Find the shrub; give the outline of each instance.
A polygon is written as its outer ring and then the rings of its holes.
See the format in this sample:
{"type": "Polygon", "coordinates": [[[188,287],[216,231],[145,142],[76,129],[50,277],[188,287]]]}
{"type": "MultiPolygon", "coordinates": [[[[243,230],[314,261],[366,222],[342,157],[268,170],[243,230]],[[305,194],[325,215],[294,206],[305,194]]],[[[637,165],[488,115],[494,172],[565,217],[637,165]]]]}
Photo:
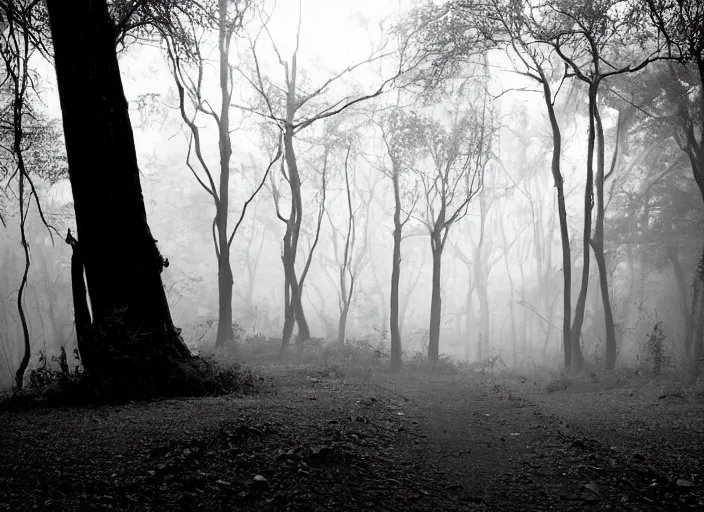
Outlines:
{"type": "Polygon", "coordinates": [[[642,364],[652,371],[654,375],[659,376],[661,373],[665,364],[669,364],[669,359],[664,354],[664,346],[666,338],[662,325],[662,321],[657,321],[654,326],[652,332],[648,334],[645,344],[644,342],[642,364]]]}
{"type": "Polygon", "coordinates": [[[62,347],[62,356],[52,358],[53,363],[58,363],[58,368],[48,362],[43,353],[40,358],[40,365],[30,373],[28,388],[21,390],[15,390],[0,398],[0,410],[22,409],[40,406],[57,406],[111,404],[135,400],[149,400],[181,396],[218,396],[235,393],[248,393],[256,390],[256,378],[250,370],[236,363],[221,363],[210,357],[195,357],[189,360],[172,362],[166,365],[141,366],[140,371],[149,368],[154,372],[91,374],[78,367],[71,373],[63,362],[66,354],[62,347]]]}

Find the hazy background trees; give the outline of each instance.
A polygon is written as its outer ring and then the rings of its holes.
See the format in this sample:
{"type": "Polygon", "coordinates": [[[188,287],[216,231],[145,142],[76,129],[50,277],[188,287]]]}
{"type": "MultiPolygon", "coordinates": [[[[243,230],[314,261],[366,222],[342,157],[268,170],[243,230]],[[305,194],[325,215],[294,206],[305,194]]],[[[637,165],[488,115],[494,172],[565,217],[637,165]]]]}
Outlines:
{"type": "MultiPolygon", "coordinates": [[[[655,323],[662,322],[668,358],[691,369],[702,352],[704,289],[697,271],[702,252],[702,101],[701,6],[686,1],[678,11],[667,2],[624,2],[461,0],[445,2],[364,2],[343,7],[314,0],[281,4],[218,0],[190,8],[177,2],[117,2],[108,4],[112,46],[117,51],[135,149],[129,164],[141,182],[148,226],[170,264],[161,274],[167,308],[190,348],[276,344],[285,352],[297,326],[298,349],[304,350],[312,338],[325,338],[338,344],[368,343],[389,354],[394,368],[418,351],[435,363],[443,354],[472,362],[499,356],[509,365],[547,364],[581,370],[584,364],[612,367],[637,363],[655,323]]],[[[58,62],[68,49],[52,43],[41,3],[2,1],[2,100],[0,296],[0,379],[8,386],[24,360],[35,365],[40,351],[52,357],[64,346],[71,359],[77,345],[71,305],[70,250],[62,240],[68,227],[76,234],[76,212],[88,203],[103,208],[114,199],[115,217],[85,217],[98,240],[115,246],[114,261],[86,246],[86,255],[105,266],[100,280],[85,265],[92,315],[112,309],[99,300],[108,288],[136,287],[126,276],[140,273],[126,263],[139,236],[123,226],[130,213],[109,170],[122,164],[105,149],[84,162],[89,188],[67,183],[59,94],[62,72],[58,62]],[[31,88],[20,103],[12,80],[19,61],[27,70],[31,88]],[[24,123],[18,152],[14,140],[18,120],[24,123]]],[[[56,21],[54,35],[68,46],[70,35],[56,21]]],[[[76,130],[98,132],[76,117],[76,130]]],[[[70,99],[84,108],[86,99],[64,97],[64,115],[70,99]]]]}

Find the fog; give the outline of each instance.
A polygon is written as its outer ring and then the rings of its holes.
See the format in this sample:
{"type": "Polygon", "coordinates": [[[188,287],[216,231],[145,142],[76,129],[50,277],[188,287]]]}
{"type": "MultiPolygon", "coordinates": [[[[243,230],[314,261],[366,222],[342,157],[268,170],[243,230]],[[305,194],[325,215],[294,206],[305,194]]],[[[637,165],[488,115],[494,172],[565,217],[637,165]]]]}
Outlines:
{"type": "MultiPolygon", "coordinates": [[[[278,347],[285,321],[286,288],[282,252],[286,225],[276,214],[286,217],[291,209],[290,166],[278,158],[265,175],[277,149],[278,132],[271,117],[285,115],[287,79],[294,52],[300,83],[299,97],[319,91],[298,115],[303,121],[384,86],[384,92],[307,126],[294,135],[301,182],[302,216],[295,268],[299,278],[314,247],[300,297],[314,343],[338,343],[341,312],[348,306],[343,343],[371,347],[388,355],[394,220],[393,156],[406,158],[400,179],[402,234],[399,288],[399,322],[404,358],[428,355],[433,287],[433,252],[430,231],[440,211],[443,194],[453,185],[444,217],[447,238],[441,254],[439,356],[474,364],[490,360],[509,368],[560,367],[563,363],[563,260],[555,181],[551,170],[553,136],[541,86],[523,73],[523,50],[503,47],[467,57],[431,91],[425,63],[390,81],[397,72],[418,56],[407,49],[408,62],[399,64],[399,36],[390,29],[421,3],[400,1],[331,2],[307,0],[264,6],[233,39],[229,58],[232,74],[229,230],[239,221],[245,202],[259,186],[232,240],[230,258],[233,280],[232,314],[236,344],[244,361],[255,356],[257,344],[278,347]],[[410,141],[393,139],[392,110],[420,120],[410,141]],[[437,169],[452,168],[447,188],[438,187],[437,169]],[[257,92],[259,86],[277,103],[271,112],[257,92]],[[339,73],[341,77],[318,91],[319,86],[339,73]],[[389,142],[401,144],[390,152],[389,142]]],[[[702,200],[680,140],[663,124],[671,105],[645,90],[655,80],[678,80],[692,95],[701,94],[701,84],[671,74],[666,63],[654,62],[640,71],[605,79],[598,99],[605,143],[604,216],[605,274],[616,333],[616,366],[638,366],[648,357],[654,325],[661,323],[665,353],[673,366],[684,365],[693,282],[702,245],[702,200]]],[[[173,318],[190,349],[206,352],[216,344],[219,296],[213,199],[198,180],[207,184],[206,164],[219,187],[220,159],[218,128],[209,112],[220,110],[217,38],[213,33],[203,36],[202,106],[197,115],[187,91],[184,107],[199,129],[201,161],[191,143],[193,134],[182,118],[173,70],[163,44],[134,42],[120,48],[119,61],[136,145],[149,226],[168,265],[161,274],[173,318]]],[[[65,174],[49,179],[38,174],[34,182],[50,231],[32,202],[25,225],[31,258],[24,301],[30,335],[32,368],[65,349],[73,366],[76,346],[70,272],[71,248],[62,241],[68,228],[77,233],[70,185],[65,174]]],[[[575,77],[563,79],[564,62],[544,44],[546,68],[562,137],[560,159],[571,253],[572,316],[582,286],[584,201],[589,142],[588,88],[575,77]]],[[[14,173],[3,173],[0,240],[0,385],[10,387],[23,354],[24,341],[16,304],[25,264],[14,173]]],[[[596,368],[604,365],[607,335],[599,272],[592,252],[580,345],[586,363],[596,368]]],[[[34,101],[38,112],[61,127],[61,112],[53,67],[36,52],[31,63],[41,81],[34,101]]],[[[197,69],[184,64],[182,84],[194,85],[197,69]]],[[[38,149],[57,156],[64,151],[60,144],[38,149]]],[[[696,124],[692,136],[701,140],[701,126],[696,124]]]]}

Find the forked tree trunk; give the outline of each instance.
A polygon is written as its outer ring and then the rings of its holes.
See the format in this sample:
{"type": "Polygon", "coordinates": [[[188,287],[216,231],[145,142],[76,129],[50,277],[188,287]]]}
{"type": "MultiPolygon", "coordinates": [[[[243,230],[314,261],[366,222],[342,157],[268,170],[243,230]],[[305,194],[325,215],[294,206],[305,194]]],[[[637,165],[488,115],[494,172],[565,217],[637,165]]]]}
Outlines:
{"type": "MultiPolygon", "coordinates": [[[[105,0],[76,0],[69,2],[49,0],[47,4],[51,25],[55,63],[77,228],[84,265],[94,324],[107,332],[116,329],[115,319],[119,318],[120,330],[141,336],[134,356],[148,352],[166,354],[172,359],[189,358],[190,353],[173,324],[160,273],[167,263],[161,256],[148,226],[141,186],[133,135],[116,55],[115,43],[116,33],[109,16],[105,0]]],[[[119,371],[113,355],[85,367],[89,372],[119,371]]],[[[124,344],[112,348],[119,351],[124,344]]]]}
{"type": "Polygon", "coordinates": [[[605,205],[604,189],[605,171],[605,153],[603,128],[598,108],[596,93],[590,98],[594,102],[592,109],[596,127],[597,143],[597,173],[596,177],[597,203],[597,215],[594,236],[592,244],[599,273],[599,280],[604,316],[606,339],[606,346],[605,369],[610,370],[615,369],[616,355],[616,339],[615,326],[608,285],[608,273],[604,248],[604,227],[605,205]]]}
{"type": "Polygon", "coordinates": [[[581,332],[584,319],[589,280],[590,262],[590,249],[593,202],[593,167],[595,136],[595,121],[593,109],[596,104],[596,84],[591,83],[589,87],[589,106],[590,110],[589,117],[588,147],[587,160],[587,171],[584,200],[583,256],[582,280],[577,302],[572,330],[570,335],[572,344],[571,351],[570,369],[572,373],[578,373],[582,370],[583,362],[580,345],[581,332]]]}
{"type": "MultiPolygon", "coordinates": [[[[292,309],[298,328],[297,344],[301,344],[310,339],[310,330],[302,307],[301,292],[295,269],[295,263],[302,218],[302,203],[300,177],[293,145],[294,130],[292,124],[295,111],[295,98],[289,98],[287,103],[288,115],[291,121],[287,124],[284,135],[285,158],[289,174],[289,180],[292,196],[292,206],[286,233],[283,240],[284,248],[282,258],[287,284],[290,288],[290,302],[286,307],[292,309]]],[[[293,331],[292,326],[288,330],[286,322],[282,336],[282,353],[286,351],[293,331]]],[[[295,94],[295,82],[290,86],[291,94],[295,94]]],[[[287,311],[286,316],[290,316],[287,311]]]]}

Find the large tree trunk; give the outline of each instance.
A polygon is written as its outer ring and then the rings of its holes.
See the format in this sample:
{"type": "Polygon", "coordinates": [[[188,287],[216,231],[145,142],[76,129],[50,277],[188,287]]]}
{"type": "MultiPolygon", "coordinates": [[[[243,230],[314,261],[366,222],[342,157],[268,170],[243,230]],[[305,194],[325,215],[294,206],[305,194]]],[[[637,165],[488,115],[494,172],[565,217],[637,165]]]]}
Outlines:
{"type": "Polygon", "coordinates": [[[433,233],[431,236],[431,244],[433,264],[432,281],[431,306],[429,332],[428,359],[433,367],[437,364],[439,357],[439,341],[441,318],[441,268],[442,252],[443,248],[440,234],[433,233]]]}
{"type": "Polygon", "coordinates": [[[607,370],[615,369],[616,355],[616,339],[615,326],[608,285],[608,274],[604,249],[604,227],[605,205],[604,189],[605,171],[605,153],[603,128],[598,108],[596,93],[589,99],[593,101],[592,110],[596,127],[596,133],[598,141],[596,188],[597,192],[597,215],[594,236],[591,244],[593,248],[598,269],[601,295],[604,313],[606,340],[606,349],[605,366],[607,370]]]}
{"type": "Polygon", "coordinates": [[[402,364],[402,348],[401,335],[399,321],[399,290],[401,255],[402,227],[401,220],[401,205],[399,181],[399,171],[395,166],[393,177],[394,196],[395,200],[393,237],[394,241],[393,249],[391,281],[390,302],[391,370],[399,370],[402,364]]]}
{"type": "Polygon", "coordinates": [[[166,262],[159,252],[148,225],[142,192],[132,130],[118,66],[115,45],[115,30],[110,20],[105,0],[77,0],[69,2],[49,0],[47,4],[50,18],[57,78],[77,226],[94,323],[104,333],[121,332],[122,339],[116,341],[113,352],[102,350],[101,362],[85,368],[90,372],[123,371],[116,364],[127,340],[123,335],[131,332],[135,358],[147,352],[166,354],[167,346],[170,359],[189,358],[190,353],[173,324],[160,274],[166,262]]]}

